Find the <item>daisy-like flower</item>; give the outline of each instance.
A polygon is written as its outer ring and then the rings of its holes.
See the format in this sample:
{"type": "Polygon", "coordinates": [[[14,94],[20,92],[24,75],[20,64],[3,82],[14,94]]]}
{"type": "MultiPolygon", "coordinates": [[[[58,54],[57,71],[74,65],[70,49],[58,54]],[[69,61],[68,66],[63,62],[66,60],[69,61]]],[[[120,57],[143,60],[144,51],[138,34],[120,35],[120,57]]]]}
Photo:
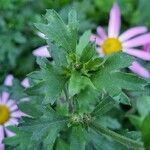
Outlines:
{"type": "Polygon", "coordinates": [[[47,47],[49,46],[46,45],[41,47],[40,47],[36,49],[33,51],[33,55],[39,57],[50,57],[50,55],[47,47]]]}
{"type": "Polygon", "coordinates": [[[4,144],[2,144],[2,142],[5,136],[9,137],[14,136],[15,136],[15,133],[14,133],[7,129],[7,126],[11,126],[18,125],[19,121],[19,119],[23,116],[27,116],[26,114],[22,112],[18,109],[17,105],[14,100],[10,99],[9,98],[9,94],[6,92],[2,92],[0,95],[0,150],[4,150],[4,144]]]}
{"type": "Polygon", "coordinates": [[[147,28],[143,26],[131,28],[124,32],[120,35],[121,20],[121,16],[120,11],[118,4],[115,3],[112,8],[110,12],[110,16],[108,28],[108,36],[102,27],[101,26],[97,27],[97,34],[99,35],[95,35],[93,34],[90,39],[91,41],[96,42],[97,46],[97,51],[99,52],[100,56],[107,55],[117,52],[121,51],[134,56],[142,59],[148,61],[150,60],[150,53],[148,53],[136,47],[142,46],[145,44],[150,42],[150,33],[145,33],[147,32],[147,28]]]}

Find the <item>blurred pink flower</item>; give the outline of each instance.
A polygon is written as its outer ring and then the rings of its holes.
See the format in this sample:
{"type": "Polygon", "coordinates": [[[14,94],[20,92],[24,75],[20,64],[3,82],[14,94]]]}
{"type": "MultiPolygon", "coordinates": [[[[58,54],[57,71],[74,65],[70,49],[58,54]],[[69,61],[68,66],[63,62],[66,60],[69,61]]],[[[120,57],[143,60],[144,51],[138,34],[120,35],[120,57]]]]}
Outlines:
{"type": "Polygon", "coordinates": [[[4,83],[4,85],[8,86],[12,86],[13,84],[13,79],[14,79],[13,75],[10,74],[6,76],[4,83]]]}
{"type": "Polygon", "coordinates": [[[33,53],[34,56],[43,57],[50,57],[50,54],[48,50],[48,46],[46,45],[41,47],[40,47],[34,50],[33,53]]]}
{"type": "Polygon", "coordinates": [[[148,53],[136,47],[142,46],[149,42],[150,42],[150,33],[144,33],[147,32],[147,28],[143,26],[135,27],[131,28],[124,32],[120,35],[121,20],[121,16],[120,11],[118,4],[115,3],[112,8],[110,12],[110,16],[108,28],[108,36],[102,27],[101,26],[97,27],[97,35],[93,34],[91,36],[90,40],[97,43],[97,49],[100,55],[100,56],[112,54],[112,53],[121,51],[134,56],[140,58],[144,60],[150,60],[150,53],[148,53]]]}
{"type": "Polygon", "coordinates": [[[30,86],[29,79],[27,78],[25,78],[21,83],[22,86],[26,88],[29,88],[30,86]]]}
{"type": "Polygon", "coordinates": [[[11,99],[9,99],[9,93],[5,92],[1,92],[3,93],[0,93],[0,114],[1,112],[0,119],[0,150],[4,150],[4,144],[2,142],[5,136],[9,137],[14,136],[16,136],[14,135],[16,134],[11,131],[7,129],[7,126],[11,126],[18,125],[19,121],[19,119],[23,116],[29,116],[27,115],[18,109],[18,107],[15,101],[11,99]]]}
{"type": "MultiPolygon", "coordinates": [[[[4,81],[4,85],[8,86],[12,86],[13,84],[14,76],[10,74],[8,75],[7,75],[4,81]]],[[[22,80],[21,85],[26,88],[29,88],[30,86],[29,80],[30,79],[26,78],[22,80]]]]}

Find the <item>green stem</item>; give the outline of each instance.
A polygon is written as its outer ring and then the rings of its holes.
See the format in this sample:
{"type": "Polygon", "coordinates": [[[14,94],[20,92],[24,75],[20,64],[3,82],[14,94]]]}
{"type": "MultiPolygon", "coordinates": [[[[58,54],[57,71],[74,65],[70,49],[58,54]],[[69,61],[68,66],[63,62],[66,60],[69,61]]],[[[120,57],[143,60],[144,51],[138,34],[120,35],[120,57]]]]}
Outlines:
{"type": "Polygon", "coordinates": [[[74,110],[73,109],[71,101],[69,98],[68,90],[66,86],[64,89],[65,97],[66,97],[66,101],[68,102],[68,109],[70,113],[74,110]]]}
{"type": "Polygon", "coordinates": [[[129,138],[119,134],[115,132],[104,127],[93,121],[89,121],[88,124],[91,128],[98,132],[98,133],[103,134],[107,136],[112,137],[112,139],[128,147],[138,150],[143,150],[144,148],[143,149],[143,144],[133,140],[129,138]]]}

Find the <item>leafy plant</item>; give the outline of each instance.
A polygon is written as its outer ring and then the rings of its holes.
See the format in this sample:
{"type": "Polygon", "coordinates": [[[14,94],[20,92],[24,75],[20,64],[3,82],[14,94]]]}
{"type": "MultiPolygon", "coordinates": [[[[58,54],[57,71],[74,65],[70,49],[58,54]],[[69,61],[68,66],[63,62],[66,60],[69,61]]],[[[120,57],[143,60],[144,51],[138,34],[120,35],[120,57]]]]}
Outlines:
{"type": "MultiPolygon", "coordinates": [[[[111,128],[111,125],[108,126],[104,118],[109,118],[110,124],[114,122],[112,117],[107,117],[107,115],[112,108],[117,109],[120,103],[128,105],[130,104],[130,98],[127,96],[129,91],[144,89],[144,86],[148,84],[145,80],[132,74],[124,72],[124,68],[129,67],[134,60],[129,54],[117,53],[107,57],[100,58],[96,52],[96,47],[93,43],[89,43],[90,31],[86,31],[79,39],[78,33],[79,25],[76,12],[73,8],[68,15],[68,23],[66,24],[55,10],[47,10],[45,17],[47,23],[38,23],[35,25],[46,37],[49,48],[49,52],[53,58],[52,62],[45,58],[37,58],[37,62],[40,67],[40,69],[29,74],[28,76],[31,80],[31,87],[26,90],[26,92],[32,101],[40,100],[35,106],[32,104],[34,112],[36,110],[38,115],[33,115],[32,110],[29,118],[24,118],[18,128],[13,128],[11,129],[17,133],[17,136],[11,138],[7,138],[3,141],[7,144],[11,146],[15,149],[46,149],[50,150],[55,147],[57,150],[64,148],[73,150],[78,149],[82,150],[87,149],[99,149],[100,141],[96,141],[96,137],[102,139],[106,142],[107,140],[114,150],[118,144],[121,149],[129,148],[136,149],[143,149],[143,144],[139,136],[134,137],[135,133],[129,132],[122,132],[116,128],[111,128]]],[[[28,114],[27,110],[24,111],[28,114]]]]}

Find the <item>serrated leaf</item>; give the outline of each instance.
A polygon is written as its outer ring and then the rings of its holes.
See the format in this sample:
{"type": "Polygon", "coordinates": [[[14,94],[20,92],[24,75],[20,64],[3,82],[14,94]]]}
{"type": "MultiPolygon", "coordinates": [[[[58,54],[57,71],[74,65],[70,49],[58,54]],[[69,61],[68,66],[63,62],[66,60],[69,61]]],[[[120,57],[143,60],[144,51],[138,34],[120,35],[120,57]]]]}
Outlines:
{"type": "Polygon", "coordinates": [[[95,48],[96,50],[95,44],[91,43],[90,43],[83,49],[80,59],[80,61],[85,63],[86,62],[87,62],[91,59],[96,55],[96,51],[95,48]]]}
{"type": "Polygon", "coordinates": [[[89,78],[80,74],[79,72],[75,71],[72,73],[72,75],[69,81],[69,92],[71,96],[72,96],[79,93],[80,91],[88,86],[92,86],[90,87],[95,88],[93,84],[89,78]]]}
{"type": "Polygon", "coordinates": [[[43,103],[48,104],[46,103],[50,103],[53,104],[61,94],[62,91],[65,85],[66,79],[65,77],[61,75],[58,69],[52,65],[48,63],[49,64],[46,64],[42,62],[40,62],[42,65],[42,70],[40,72],[42,79],[26,90],[27,93],[31,95],[37,96],[38,95],[43,96],[43,103]]]}
{"type": "Polygon", "coordinates": [[[65,51],[63,49],[52,43],[50,42],[52,41],[47,40],[49,46],[48,49],[49,50],[52,57],[56,65],[60,66],[64,66],[67,65],[67,61],[66,56],[67,55],[65,51]]]}
{"type": "Polygon", "coordinates": [[[68,121],[68,117],[64,117],[59,115],[58,115],[51,107],[47,109],[46,107],[43,111],[43,113],[44,113],[42,117],[35,119],[30,119],[30,122],[28,119],[20,128],[21,130],[30,132],[32,133],[31,140],[41,142],[39,141],[43,142],[44,145],[42,146],[46,149],[51,150],[53,147],[53,145],[59,133],[63,128],[67,126],[68,121]]]}
{"type": "MultiPolygon", "coordinates": [[[[147,84],[146,81],[135,75],[118,71],[119,70],[122,68],[127,67],[131,64],[132,60],[132,57],[122,53],[118,53],[111,56],[106,60],[104,64],[99,67],[99,71],[92,77],[92,82],[94,83],[95,87],[101,91],[103,91],[109,93],[112,97],[116,97],[122,93],[122,89],[131,90],[145,89],[144,88],[144,86],[147,84]]],[[[126,98],[125,104],[127,104],[127,100],[126,98]]],[[[124,103],[124,101],[120,101],[123,103],[124,103]]],[[[125,99],[125,96],[124,97],[125,99]]]]}
{"type": "Polygon", "coordinates": [[[111,97],[108,96],[101,101],[100,102],[95,108],[91,114],[91,116],[93,116],[98,117],[103,115],[107,112],[113,108],[116,103],[111,97]]]}
{"type": "MultiPolygon", "coordinates": [[[[69,19],[69,23],[70,24],[66,25],[58,14],[53,10],[47,10],[45,17],[47,20],[48,24],[36,24],[36,26],[41,32],[45,34],[48,39],[54,42],[56,42],[54,43],[60,47],[63,47],[66,51],[67,52],[71,51],[75,51],[76,47],[76,42],[77,42],[75,36],[76,38],[77,32],[77,24],[74,22],[77,22],[77,20],[75,20],[69,19]],[[73,41],[72,38],[73,37],[75,38],[73,41]]],[[[75,12],[71,12],[69,15],[69,18],[73,17],[75,19],[75,12]]]]}
{"type": "Polygon", "coordinates": [[[89,31],[84,32],[82,36],[80,37],[79,42],[76,49],[76,54],[79,56],[81,56],[82,52],[87,45],[88,45],[91,33],[91,31],[87,30],[89,31]]]}
{"type": "Polygon", "coordinates": [[[70,150],[78,150],[76,149],[81,150],[85,150],[85,143],[86,145],[85,140],[85,133],[86,133],[84,128],[81,127],[83,126],[76,126],[72,128],[71,137],[71,139],[70,150]]]}

